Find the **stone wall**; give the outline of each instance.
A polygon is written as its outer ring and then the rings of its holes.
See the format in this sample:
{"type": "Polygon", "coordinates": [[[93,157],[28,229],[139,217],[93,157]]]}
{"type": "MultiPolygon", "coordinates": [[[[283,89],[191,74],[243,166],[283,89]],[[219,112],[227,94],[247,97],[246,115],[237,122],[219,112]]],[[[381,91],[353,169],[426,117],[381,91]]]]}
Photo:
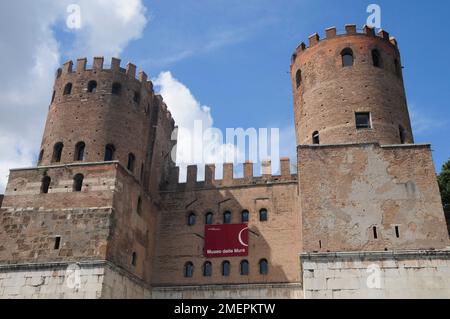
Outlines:
{"type": "Polygon", "coordinates": [[[301,254],[303,273],[305,299],[361,299],[434,298],[450,299],[450,250],[443,251],[412,251],[378,252],[333,253],[301,254]]]}

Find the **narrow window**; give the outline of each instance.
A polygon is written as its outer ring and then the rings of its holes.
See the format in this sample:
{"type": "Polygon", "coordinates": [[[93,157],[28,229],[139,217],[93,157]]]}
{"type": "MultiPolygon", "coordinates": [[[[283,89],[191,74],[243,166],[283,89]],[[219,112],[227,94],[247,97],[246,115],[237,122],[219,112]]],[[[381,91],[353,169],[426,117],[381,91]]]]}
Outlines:
{"type": "Polygon", "coordinates": [[[299,69],[296,74],[296,87],[299,88],[301,84],[302,78],[301,70],[299,69]]]}
{"type": "Polygon", "coordinates": [[[210,225],[214,224],[213,223],[213,214],[211,213],[207,213],[205,217],[205,224],[210,225]]]}
{"type": "Polygon", "coordinates": [[[249,212],[248,210],[244,210],[241,214],[241,219],[242,223],[248,223],[249,221],[249,212]]]}
{"type": "Polygon", "coordinates": [[[192,263],[193,262],[187,262],[184,267],[184,277],[187,278],[191,278],[193,277],[194,267],[192,263]]]}
{"type": "Polygon", "coordinates": [[[134,266],[136,266],[137,262],[137,253],[135,252],[133,252],[132,255],[131,265],[134,266]]]}
{"type": "Polygon", "coordinates": [[[222,264],[222,274],[225,278],[226,277],[230,276],[230,262],[228,261],[224,261],[222,264]]]}
{"type": "Polygon", "coordinates": [[[353,66],[354,62],[354,60],[353,51],[349,48],[345,48],[341,53],[342,59],[342,63],[343,67],[348,67],[353,66]]]}
{"type": "Polygon", "coordinates": [[[107,144],[105,148],[105,155],[104,160],[107,161],[112,161],[114,159],[115,147],[111,144],[107,144]]]}
{"type": "Polygon", "coordinates": [[[74,176],[73,183],[73,191],[76,192],[80,192],[82,191],[84,176],[82,174],[78,174],[74,176]]]}
{"type": "Polygon", "coordinates": [[[194,213],[190,213],[192,214],[189,214],[188,219],[188,223],[187,221],[188,226],[194,226],[196,223],[196,215],[194,213]]]}
{"type": "Polygon", "coordinates": [[[56,236],[58,237],[55,237],[54,250],[59,250],[60,248],[61,241],[61,237],[60,236],[56,236]]]}
{"type": "Polygon", "coordinates": [[[268,261],[266,259],[262,259],[259,263],[259,268],[261,276],[262,275],[267,275],[268,273],[268,261]]]}
{"type": "Polygon", "coordinates": [[[60,142],[55,144],[53,152],[52,161],[53,163],[57,163],[61,161],[62,154],[63,148],[64,147],[63,143],[60,142]]]}
{"type": "Polygon", "coordinates": [[[395,72],[398,77],[402,76],[401,75],[401,67],[399,62],[398,59],[395,59],[394,62],[395,68],[395,72]]]}
{"type": "Polygon", "coordinates": [[[399,226],[395,226],[395,228],[396,238],[400,238],[400,235],[399,226]]]}
{"type": "Polygon", "coordinates": [[[366,112],[362,113],[355,113],[356,127],[358,129],[370,129],[371,127],[370,113],[366,112]]]}
{"type": "Polygon", "coordinates": [[[96,93],[97,87],[97,82],[95,81],[90,81],[88,84],[88,93],[96,93]]]}
{"type": "Polygon", "coordinates": [[[378,50],[374,49],[373,51],[372,49],[372,57],[373,65],[376,67],[381,68],[381,58],[380,54],[378,50]]]}
{"type": "Polygon", "coordinates": [[[240,273],[242,276],[246,276],[249,275],[249,264],[247,260],[243,260],[242,262],[241,260],[240,267],[240,273]]]}
{"type": "Polygon", "coordinates": [[[140,93],[138,92],[134,92],[133,101],[137,104],[141,103],[140,102],[140,93]]]}
{"type": "Polygon", "coordinates": [[[260,212],[260,221],[263,222],[267,222],[268,220],[268,213],[267,209],[261,209],[260,212]]]}
{"type": "Polygon", "coordinates": [[[51,178],[48,176],[44,176],[41,183],[41,193],[44,194],[48,194],[50,185],[51,183],[51,178]]]}
{"type": "Polygon", "coordinates": [[[399,125],[399,132],[400,140],[401,144],[405,144],[406,142],[406,133],[404,128],[402,127],[404,126],[399,125]]]}
{"type": "Polygon", "coordinates": [[[43,159],[44,154],[44,150],[41,150],[39,154],[38,162],[41,162],[43,159]]]}
{"type": "Polygon", "coordinates": [[[63,95],[70,95],[72,91],[72,83],[67,83],[64,89],[63,95]]]}
{"type": "Polygon", "coordinates": [[[137,207],[137,214],[140,215],[142,214],[142,201],[141,197],[138,198],[137,207]]]}
{"type": "Polygon", "coordinates": [[[322,242],[323,241],[319,240],[319,248],[322,249],[322,242]]]}
{"type": "Polygon", "coordinates": [[[120,83],[113,83],[112,87],[112,91],[111,91],[113,95],[120,95],[121,93],[122,87],[120,83]]]}
{"type": "Polygon", "coordinates": [[[51,99],[51,103],[52,105],[55,99],[56,93],[56,92],[57,91],[53,91],[52,97],[51,99]]]}
{"type": "Polygon", "coordinates": [[[76,144],[74,158],[75,161],[82,161],[84,160],[85,152],[85,144],[84,142],[80,142],[76,144]]]}
{"type": "Polygon", "coordinates": [[[211,277],[212,275],[212,266],[211,262],[205,262],[203,266],[203,276],[206,277],[211,277]]]}
{"type": "Polygon", "coordinates": [[[135,157],[133,153],[130,153],[128,157],[128,163],[127,168],[130,172],[134,172],[135,161],[135,157]]]}
{"type": "Polygon", "coordinates": [[[231,224],[232,215],[230,211],[226,211],[223,215],[223,223],[226,224],[231,224]]]}
{"type": "Polygon", "coordinates": [[[312,135],[312,141],[314,145],[319,145],[320,143],[320,135],[318,131],[315,131],[312,135]]]}
{"type": "Polygon", "coordinates": [[[377,227],[375,225],[373,228],[373,233],[374,239],[378,239],[377,227]]]}

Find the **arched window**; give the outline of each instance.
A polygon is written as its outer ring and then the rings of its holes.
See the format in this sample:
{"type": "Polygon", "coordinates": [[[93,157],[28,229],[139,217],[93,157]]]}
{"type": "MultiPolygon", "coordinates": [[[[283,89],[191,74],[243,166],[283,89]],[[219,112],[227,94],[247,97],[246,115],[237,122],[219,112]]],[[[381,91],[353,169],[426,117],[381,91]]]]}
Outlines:
{"type": "Polygon", "coordinates": [[[247,260],[243,260],[242,262],[241,260],[240,267],[240,273],[242,276],[246,276],[249,275],[249,264],[247,260]]]}
{"type": "Polygon", "coordinates": [[[140,215],[142,214],[142,198],[140,197],[138,197],[137,208],[137,214],[140,215]]]}
{"type": "Polygon", "coordinates": [[[38,162],[41,162],[43,159],[44,154],[44,150],[42,149],[39,154],[38,162]]]}
{"type": "Polygon", "coordinates": [[[97,89],[97,82],[95,81],[90,81],[88,84],[88,93],[95,93],[97,89]]]}
{"type": "Polygon", "coordinates": [[[381,57],[379,51],[377,49],[373,49],[375,50],[372,50],[372,57],[373,65],[376,67],[381,68],[381,57]]]}
{"type": "Polygon", "coordinates": [[[51,183],[51,178],[48,176],[44,176],[41,183],[41,193],[43,194],[47,194],[49,192],[49,188],[51,183]]]}
{"type": "Polygon", "coordinates": [[[242,223],[248,223],[249,221],[249,211],[247,210],[243,210],[245,211],[242,211],[241,215],[241,219],[242,223]]]}
{"type": "Polygon", "coordinates": [[[76,144],[74,158],[75,161],[82,161],[84,160],[85,152],[85,144],[84,142],[80,142],[76,144]]]}
{"type": "Polygon", "coordinates": [[[82,191],[84,176],[82,174],[78,174],[74,176],[73,183],[73,191],[76,192],[80,192],[82,191]]]}
{"type": "Polygon", "coordinates": [[[226,277],[230,276],[230,262],[228,261],[224,261],[222,264],[222,274],[225,278],[226,277]]]}
{"type": "Polygon", "coordinates": [[[193,277],[194,267],[192,262],[187,262],[184,267],[184,277],[187,278],[191,278],[193,277]]]}
{"type": "Polygon", "coordinates": [[[62,153],[64,147],[63,143],[59,142],[60,143],[56,143],[54,147],[52,159],[52,162],[57,163],[61,161],[62,153]]]}
{"type": "Polygon", "coordinates": [[[213,213],[210,213],[210,212],[206,214],[205,219],[205,224],[210,225],[214,224],[213,223],[213,213]]]}
{"type": "Polygon", "coordinates": [[[260,220],[261,222],[265,222],[268,221],[268,213],[267,209],[261,209],[260,212],[260,220]]]}
{"type": "Polygon", "coordinates": [[[63,95],[70,95],[72,91],[72,83],[67,83],[64,89],[63,95]]]}
{"type": "Polygon", "coordinates": [[[205,262],[203,266],[203,276],[206,277],[211,277],[212,275],[212,266],[211,262],[205,262]]]}
{"type": "Polygon", "coordinates": [[[342,63],[343,67],[346,67],[353,66],[354,62],[354,60],[353,51],[349,48],[345,48],[341,53],[342,59],[342,63]]]}
{"type": "Polygon", "coordinates": [[[231,224],[232,215],[230,211],[226,211],[223,215],[223,223],[226,224],[231,224]]]}
{"type": "Polygon", "coordinates": [[[269,270],[268,267],[268,261],[266,259],[262,259],[259,263],[259,270],[261,275],[267,275],[269,270]]]}
{"type": "Polygon", "coordinates": [[[188,226],[194,226],[196,223],[196,217],[195,213],[190,213],[188,217],[188,221],[187,222],[188,226]]]}
{"type": "Polygon", "coordinates": [[[51,99],[51,103],[52,105],[55,99],[56,93],[56,92],[57,91],[53,91],[52,97],[51,99]]]}
{"type": "Polygon", "coordinates": [[[133,153],[130,153],[128,157],[128,163],[127,168],[130,172],[134,172],[135,162],[135,157],[133,153]]]}
{"type": "Polygon", "coordinates": [[[114,159],[115,147],[111,144],[107,144],[105,148],[105,154],[104,161],[112,161],[114,159]]]}
{"type": "Polygon", "coordinates": [[[302,78],[301,70],[299,69],[296,73],[296,87],[299,88],[301,84],[302,78]]]}
{"type": "Polygon", "coordinates": [[[132,260],[131,262],[132,266],[136,266],[137,262],[137,254],[138,253],[134,252],[132,254],[132,260]]]}
{"type": "Polygon", "coordinates": [[[115,95],[120,95],[121,93],[122,88],[121,84],[116,82],[117,83],[113,83],[112,88],[112,94],[115,95]]]}
{"type": "Polygon", "coordinates": [[[400,77],[401,75],[401,67],[399,62],[398,59],[394,59],[395,71],[397,76],[400,77]]]}
{"type": "Polygon", "coordinates": [[[400,140],[401,144],[405,144],[406,142],[406,133],[404,128],[402,127],[404,126],[399,125],[399,132],[400,140]]]}
{"type": "Polygon", "coordinates": [[[320,143],[320,135],[318,131],[315,131],[312,135],[312,141],[314,145],[319,145],[320,143]]]}

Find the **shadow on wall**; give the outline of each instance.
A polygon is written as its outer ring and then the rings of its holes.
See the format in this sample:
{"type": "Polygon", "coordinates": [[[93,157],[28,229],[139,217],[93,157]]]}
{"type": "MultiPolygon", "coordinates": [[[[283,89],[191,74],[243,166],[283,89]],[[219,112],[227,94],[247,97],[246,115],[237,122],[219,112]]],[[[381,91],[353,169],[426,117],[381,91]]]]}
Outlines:
{"type": "Polygon", "coordinates": [[[4,196],[5,195],[0,195],[0,208],[1,208],[4,196]]]}

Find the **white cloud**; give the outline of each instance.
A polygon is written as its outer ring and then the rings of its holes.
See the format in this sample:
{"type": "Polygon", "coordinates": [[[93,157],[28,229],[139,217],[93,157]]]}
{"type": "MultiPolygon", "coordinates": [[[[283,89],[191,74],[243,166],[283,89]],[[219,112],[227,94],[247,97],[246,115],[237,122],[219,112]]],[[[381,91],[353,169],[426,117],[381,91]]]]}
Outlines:
{"type": "Polygon", "coordinates": [[[409,108],[413,133],[418,136],[426,135],[431,132],[432,132],[438,128],[444,127],[446,124],[446,120],[434,118],[422,110],[418,108],[412,103],[409,108]]]}
{"type": "Polygon", "coordinates": [[[10,168],[32,166],[39,149],[56,69],[60,64],[62,46],[55,37],[54,29],[58,22],[64,23],[67,17],[66,9],[68,4],[77,3],[82,7],[82,29],[73,32],[74,41],[72,46],[65,48],[73,58],[80,56],[103,55],[107,57],[120,54],[130,41],[139,38],[146,24],[145,8],[141,0],[82,0],[78,1],[68,0],[61,1],[55,0],[20,0],[16,1],[0,1],[0,67],[2,71],[0,75],[0,113],[0,194],[4,189],[10,168]]]}

